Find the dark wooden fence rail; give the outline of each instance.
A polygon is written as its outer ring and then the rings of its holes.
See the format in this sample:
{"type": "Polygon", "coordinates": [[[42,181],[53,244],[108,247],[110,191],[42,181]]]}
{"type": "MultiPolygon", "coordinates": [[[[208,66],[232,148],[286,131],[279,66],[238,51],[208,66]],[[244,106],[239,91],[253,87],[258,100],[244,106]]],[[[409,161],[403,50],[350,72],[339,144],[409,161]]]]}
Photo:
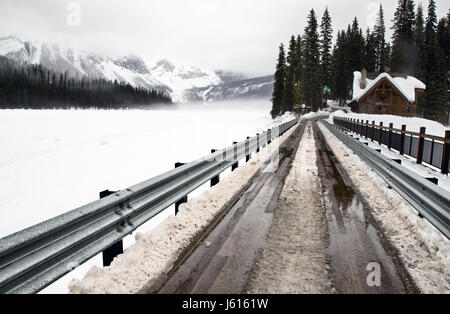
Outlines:
{"type": "Polygon", "coordinates": [[[374,141],[381,145],[385,145],[390,150],[396,150],[402,155],[407,155],[415,158],[418,164],[426,163],[440,169],[443,174],[448,174],[450,166],[450,130],[446,131],[444,137],[437,136],[426,134],[426,127],[420,128],[420,132],[416,132],[406,131],[406,125],[402,125],[400,129],[394,128],[392,123],[385,127],[381,121],[377,126],[373,120],[372,122],[351,118],[333,117],[334,124],[343,130],[355,133],[369,140],[374,141]]]}

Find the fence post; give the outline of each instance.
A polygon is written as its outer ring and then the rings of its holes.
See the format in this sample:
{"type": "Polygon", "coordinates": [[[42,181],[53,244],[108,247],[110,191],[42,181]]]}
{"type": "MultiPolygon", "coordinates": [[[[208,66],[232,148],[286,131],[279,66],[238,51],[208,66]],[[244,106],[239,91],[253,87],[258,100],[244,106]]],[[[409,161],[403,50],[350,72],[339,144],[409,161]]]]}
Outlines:
{"type": "MultiPolygon", "coordinates": [[[[182,204],[187,202],[188,200],[188,199],[187,195],[185,196],[176,202],[175,203],[175,215],[177,215],[179,211],[179,206],[182,204]]],[[[176,164],[175,162],[175,168],[181,167],[182,166],[186,164],[184,163],[177,162],[176,164]]]]}
{"type": "Polygon", "coordinates": [[[369,120],[366,120],[365,136],[366,140],[368,139],[368,132],[369,124],[369,120]]]}
{"type": "Polygon", "coordinates": [[[400,155],[404,155],[404,145],[405,139],[406,125],[402,125],[401,127],[401,131],[400,148],[400,155]]]}
{"type": "Polygon", "coordinates": [[[416,163],[418,164],[422,164],[423,157],[424,139],[426,128],[425,127],[421,127],[420,129],[419,136],[418,150],[417,155],[417,159],[416,163]]]}
{"type": "MultiPolygon", "coordinates": [[[[220,182],[220,174],[214,177],[210,180],[210,186],[212,187],[216,185],[220,182]]],[[[211,154],[212,154],[218,151],[219,150],[213,149],[211,149],[211,154]]]]}
{"type": "Polygon", "coordinates": [[[378,140],[378,144],[381,145],[382,136],[383,126],[383,122],[380,122],[379,125],[378,140]]]}
{"type": "Polygon", "coordinates": [[[234,148],[234,155],[233,159],[235,160],[237,161],[233,164],[232,163],[231,171],[233,171],[238,168],[239,161],[236,160],[236,158],[237,160],[237,146],[238,142],[233,142],[234,148]]]}
{"type": "Polygon", "coordinates": [[[268,129],[267,132],[267,144],[271,144],[271,139],[272,141],[271,134],[271,129],[268,129]]]}
{"type": "MultiPolygon", "coordinates": [[[[121,239],[107,248],[102,252],[103,264],[104,267],[110,266],[111,263],[116,256],[123,253],[123,243],[122,239],[121,239]]],[[[115,193],[117,193],[117,191],[113,191],[105,190],[106,191],[101,191],[99,194],[99,198],[101,199],[106,197],[115,193]]]]}
{"type": "Polygon", "coordinates": [[[372,123],[371,134],[371,140],[373,143],[374,139],[374,134],[375,126],[375,122],[373,119],[372,123]]]}
{"type": "Polygon", "coordinates": [[[442,160],[441,169],[441,173],[446,174],[448,174],[448,166],[450,158],[450,130],[446,130],[448,131],[445,131],[444,144],[443,149],[442,160]]]}
{"type": "Polygon", "coordinates": [[[249,141],[250,137],[247,137],[246,139],[245,146],[246,162],[248,162],[250,160],[251,154],[249,151],[249,141]]]}
{"type": "Polygon", "coordinates": [[[393,123],[390,123],[389,126],[388,141],[388,149],[391,150],[392,144],[392,135],[393,123]]]}

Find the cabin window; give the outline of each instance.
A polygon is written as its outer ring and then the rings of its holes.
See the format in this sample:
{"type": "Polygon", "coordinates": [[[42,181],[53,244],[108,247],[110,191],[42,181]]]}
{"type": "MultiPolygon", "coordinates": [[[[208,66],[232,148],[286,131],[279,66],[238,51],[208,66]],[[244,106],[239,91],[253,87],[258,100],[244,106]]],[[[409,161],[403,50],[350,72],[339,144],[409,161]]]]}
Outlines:
{"type": "Polygon", "coordinates": [[[383,101],[387,99],[387,95],[386,92],[383,91],[383,93],[382,91],[379,95],[380,100],[383,101]]]}
{"type": "Polygon", "coordinates": [[[410,113],[411,112],[411,108],[409,105],[407,108],[407,112],[410,113]]]}

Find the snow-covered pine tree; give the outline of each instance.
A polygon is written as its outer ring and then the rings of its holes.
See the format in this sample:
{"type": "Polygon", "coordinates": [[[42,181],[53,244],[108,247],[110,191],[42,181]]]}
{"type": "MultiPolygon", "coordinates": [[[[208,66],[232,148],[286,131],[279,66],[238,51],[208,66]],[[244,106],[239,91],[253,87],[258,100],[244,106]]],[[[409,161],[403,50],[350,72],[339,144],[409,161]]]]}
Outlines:
{"type": "Polygon", "coordinates": [[[279,48],[279,53],[274,80],[274,87],[272,99],[272,108],[271,112],[272,118],[274,118],[279,115],[283,107],[284,97],[285,80],[286,74],[285,76],[286,70],[286,62],[284,48],[284,46],[282,43],[279,48]]]}

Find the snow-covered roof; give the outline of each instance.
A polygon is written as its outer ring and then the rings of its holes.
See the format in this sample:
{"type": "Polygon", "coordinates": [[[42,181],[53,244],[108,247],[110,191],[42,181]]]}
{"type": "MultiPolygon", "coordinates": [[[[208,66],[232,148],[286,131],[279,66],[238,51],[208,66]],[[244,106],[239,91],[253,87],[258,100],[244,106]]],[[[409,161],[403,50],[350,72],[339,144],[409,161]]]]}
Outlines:
{"type": "Polygon", "coordinates": [[[380,74],[377,78],[373,80],[367,79],[367,83],[366,88],[362,89],[360,86],[362,74],[358,71],[354,71],[353,92],[353,100],[359,101],[365,94],[369,91],[381,80],[385,78],[391,82],[393,86],[394,86],[407,98],[409,102],[415,102],[415,89],[425,89],[425,84],[416,78],[411,76],[407,76],[407,78],[399,77],[391,77],[388,73],[384,73],[380,74]]]}

